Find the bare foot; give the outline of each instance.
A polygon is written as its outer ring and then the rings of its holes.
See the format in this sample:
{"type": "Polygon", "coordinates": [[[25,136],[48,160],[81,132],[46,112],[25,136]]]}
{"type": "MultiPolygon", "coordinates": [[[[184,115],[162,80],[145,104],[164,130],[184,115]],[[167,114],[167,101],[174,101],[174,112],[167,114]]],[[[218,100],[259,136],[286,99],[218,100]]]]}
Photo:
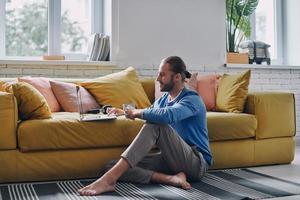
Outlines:
{"type": "Polygon", "coordinates": [[[78,190],[79,194],[83,196],[92,196],[100,194],[106,192],[110,192],[115,190],[115,183],[112,178],[111,180],[108,176],[104,176],[87,186],[78,190]]]}
{"type": "Polygon", "coordinates": [[[179,173],[171,177],[170,182],[171,185],[175,186],[180,187],[186,190],[190,189],[193,187],[190,185],[191,184],[187,182],[185,173],[181,172],[179,172],[179,173]]]}

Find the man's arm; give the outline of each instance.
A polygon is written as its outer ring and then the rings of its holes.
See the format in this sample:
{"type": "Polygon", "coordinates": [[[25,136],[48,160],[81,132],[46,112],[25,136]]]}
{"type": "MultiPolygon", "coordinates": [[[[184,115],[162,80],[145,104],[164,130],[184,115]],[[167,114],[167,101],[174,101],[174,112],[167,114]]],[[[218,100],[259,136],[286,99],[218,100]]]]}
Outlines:
{"type": "Polygon", "coordinates": [[[200,112],[200,108],[201,106],[199,100],[192,96],[190,96],[171,106],[163,108],[156,108],[140,109],[136,109],[129,111],[127,115],[129,119],[140,118],[150,122],[162,124],[170,124],[184,119],[192,116],[199,112],[200,112]]]}
{"type": "Polygon", "coordinates": [[[127,113],[127,118],[129,118],[133,120],[136,118],[144,119],[143,118],[143,113],[144,109],[131,109],[133,110],[128,110],[127,113]]]}

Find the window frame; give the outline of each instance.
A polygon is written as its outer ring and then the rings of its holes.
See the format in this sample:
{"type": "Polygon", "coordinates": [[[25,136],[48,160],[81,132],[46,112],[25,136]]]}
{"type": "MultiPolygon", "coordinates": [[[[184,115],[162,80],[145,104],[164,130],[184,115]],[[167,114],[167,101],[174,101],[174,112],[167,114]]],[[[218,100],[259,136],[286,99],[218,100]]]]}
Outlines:
{"type": "MultiPolygon", "coordinates": [[[[60,54],[66,55],[69,57],[77,57],[84,58],[89,52],[84,53],[80,53],[72,52],[74,53],[61,52],[61,0],[48,0],[48,55],[62,55],[60,54]]],[[[91,34],[96,33],[103,33],[104,15],[103,17],[104,9],[103,0],[91,0],[90,9],[90,18],[91,34]]],[[[9,56],[5,55],[6,51],[5,46],[5,27],[6,25],[5,20],[6,0],[0,0],[0,58],[24,58],[28,59],[32,58],[34,59],[37,57],[23,56],[9,56]]]]}
{"type": "Polygon", "coordinates": [[[4,57],[5,55],[5,25],[6,27],[5,20],[5,10],[6,0],[0,0],[0,57],[4,57]]]}
{"type": "MultiPolygon", "coordinates": [[[[283,16],[282,5],[282,0],[273,0],[274,4],[274,10],[275,16],[273,16],[274,18],[274,24],[275,26],[274,31],[275,31],[274,35],[275,39],[274,38],[275,44],[275,52],[276,50],[277,57],[276,59],[272,59],[271,57],[271,61],[272,65],[282,65],[283,63],[283,26],[282,22],[283,16]]],[[[250,16],[251,30],[251,35],[250,39],[252,40],[256,40],[256,33],[255,12],[250,16]]]]}

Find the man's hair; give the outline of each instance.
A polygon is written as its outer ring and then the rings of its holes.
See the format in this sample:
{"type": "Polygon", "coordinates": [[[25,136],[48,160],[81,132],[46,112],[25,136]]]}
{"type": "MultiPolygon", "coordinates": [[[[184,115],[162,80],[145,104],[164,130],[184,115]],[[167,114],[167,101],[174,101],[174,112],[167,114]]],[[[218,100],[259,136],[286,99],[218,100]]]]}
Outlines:
{"type": "Polygon", "coordinates": [[[176,56],[172,56],[165,58],[163,61],[163,63],[167,63],[171,66],[170,70],[177,74],[178,73],[180,73],[182,77],[182,81],[184,81],[185,78],[189,78],[188,79],[191,77],[191,73],[186,70],[186,66],[184,62],[180,57],[176,56]]]}

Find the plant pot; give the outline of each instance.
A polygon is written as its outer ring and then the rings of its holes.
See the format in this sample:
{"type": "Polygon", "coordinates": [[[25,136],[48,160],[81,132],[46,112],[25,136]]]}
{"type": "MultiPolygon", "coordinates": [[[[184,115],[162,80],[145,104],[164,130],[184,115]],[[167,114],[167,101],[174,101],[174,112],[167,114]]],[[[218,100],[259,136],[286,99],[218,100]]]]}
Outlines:
{"type": "Polygon", "coordinates": [[[227,63],[232,63],[245,64],[249,64],[249,58],[248,53],[239,53],[231,52],[227,52],[227,63]]]}

